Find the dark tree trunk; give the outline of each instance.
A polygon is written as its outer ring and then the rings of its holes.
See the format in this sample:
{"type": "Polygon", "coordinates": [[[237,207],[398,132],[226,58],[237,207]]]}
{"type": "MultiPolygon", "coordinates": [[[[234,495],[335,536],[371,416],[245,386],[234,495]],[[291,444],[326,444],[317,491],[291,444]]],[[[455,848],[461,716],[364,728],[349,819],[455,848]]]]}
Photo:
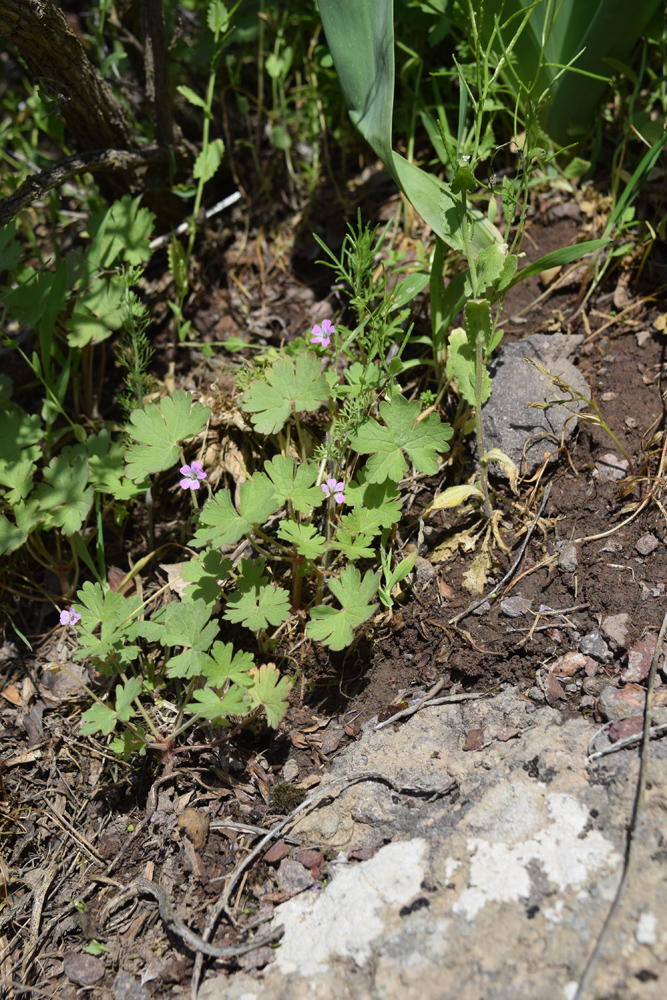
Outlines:
{"type": "Polygon", "coordinates": [[[49,0],[0,0],[0,33],[10,40],[25,61],[35,83],[58,102],[60,114],[64,121],[68,141],[79,151],[111,149],[132,150],[138,146],[127,124],[124,108],[88,58],[84,49],[62,11],[49,0]]]}

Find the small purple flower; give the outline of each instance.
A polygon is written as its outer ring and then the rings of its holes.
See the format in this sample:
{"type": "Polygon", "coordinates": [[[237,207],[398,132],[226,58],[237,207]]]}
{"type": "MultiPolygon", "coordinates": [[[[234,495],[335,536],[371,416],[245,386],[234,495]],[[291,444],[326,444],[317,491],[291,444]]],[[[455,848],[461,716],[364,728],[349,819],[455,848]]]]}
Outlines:
{"type": "Polygon", "coordinates": [[[343,482],[337,482],[335,478],[329,478],[321,487],[327,498],[334,497],[335,503],[340,504],[345,503],[346,499],[343,491],[345,487],[343,482]]]}
{"type": "Polygon", "coordinates": [[[81,614],[70,608],[66,610],[61,611],[60,616],[60,624],[64,626],[70,625],[74,625],[81,620],[81,614]]]}
{"type": "Polygon", "coordinates": [[[180,482],[181,488],[185,490],[189,489],[198,490],[200,486],[200,481],[206,479],[207,475],[203,469],[202,465],[198,461],[193,461],[190,466],[185,465],[179,469],[183,477],[180,482]]]}
{"type": "Polygon", "coordinates": [[[310,342],[321,346],[327,348],[335,331],[335,328],[329,319],[324,319],[320,325],[316,324],[313,327],[311,333],[312,334],[310,342]]]}

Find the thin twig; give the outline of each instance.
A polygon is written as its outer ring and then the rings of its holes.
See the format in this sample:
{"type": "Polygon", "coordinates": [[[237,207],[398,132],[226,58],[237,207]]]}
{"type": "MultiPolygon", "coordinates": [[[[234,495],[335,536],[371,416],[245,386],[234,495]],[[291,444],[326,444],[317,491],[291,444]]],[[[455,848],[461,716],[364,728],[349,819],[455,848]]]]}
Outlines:
{"type": "Polygon", "coordinates": [[[549,483],[545,489],[544,495],[542,501],[533,521],[528,530],[519,551],[518,556],[512,566],[499,583],[495,585],[493,589],[490,593],[474,602],[464,611],[448,621],[448,625],[453,625],[469,615],[476,609],[480,607],[488,600],[496,596],[500,590],[511,578],[521,562],[529,541],[548,500],[551,489],[551,483],[549,483]]]}
{"type": "Polygon", "coordinates": [[[591,979],[600,956],[603,941],[619,908],[628,881],[634,854],[634,847],[639,830],[639,821],[646,789],[651,727],[651,714],[656,673],[667,628],[667,613],[665,613],[658,638],[648,677],[641,756],[637,785],[632,814],[628,828],[623,870],[622,876],[612,904],[599,934],[594,948],[589,958],[573,1000],[581,1000],[591,979]]]}
{"type": "Polygon", "coordinates": [[[203,953],[223,961],[229,961],[258,948],[274,942],[282,936],[283,929],[280,925],[265,934],[247,942],[226,947],[218,947],[201,938],[176,916],[165,889],[148,879],[139,878],[128,885],[104,907],[100,920],[102,926],[111,913],[128,900],[142,894],[149,894],[156,900],[160,916],[165,927],[183,941],[188,948],[197,953],[203,953]]]}
{"type": "MultiPolygon", "coordinates": [[[[638,732],[618,740],[611,745],[600,750],[592,752],[588,754],[588,761],[590,762],[619,751],[633,744],[643,740],[643,733],[638,732]]],[[[650,737],[652,738],[660,736],[667,733],[667,723],[650,727],[650,737]]],[[[596,735],[600,735],[599,731],[596,735]]]]}
{"type": "Polygon", "coordinates": [[[484,693],[460,693],[447,695],[440,698],[435,698],[435,694],[440,690],[445,682],[443,677],[431,690],[424,698],[402,710],[397,712],[387,719],[379,723],[374,727],[374,731],[378,731],[386,726],[411,716],[424,708],[437,706],[439,705],[477,699],[485,696],[484,693]]]}

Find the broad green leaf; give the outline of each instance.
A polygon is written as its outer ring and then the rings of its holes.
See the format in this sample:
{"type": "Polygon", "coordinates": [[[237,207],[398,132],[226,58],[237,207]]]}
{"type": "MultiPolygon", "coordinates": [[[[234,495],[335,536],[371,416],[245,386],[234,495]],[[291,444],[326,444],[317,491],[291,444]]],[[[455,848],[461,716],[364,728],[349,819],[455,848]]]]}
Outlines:
{"type": "MultiPolygon", "coordinates": [[[[369,143],[413,206],[436,234],[449,246],[458,250],[463,249],[459,202],[452,194],[448,186],[392,150],[392,120],[395,68],[394,59],[393,0],[319,0],[319,8],[327,40],[352,122],[369,143]]],[[[481,213],[474,209],[473,249],[474,255],[492,242],[502,242],[499,233],[481,213]]]]}
{"type": "Polygon", "coordinates": [[[310,411],[315,410],[328,399],[328,385],[322,373],[320,360],[313,352],[308,351],[299,355],[294,362],[288,358],[280,359],[267,373],[267,380],[253,380],[242,398],[242,408],[251,414],[252,423],[260,433],[271,434],[280,431],[292,412],[310,411]]]}
{"type": "Polygon", "coordinates": [[[256,632],[261,629],[266,629],[270,625],[277,626],[290,618],[290,604],[289,593],[283,588],[270,584],[241,591],[235,591],[229,596],[226,610],[223,617],[229,621],[240,623],[249,629],[256,632]]]}
{"type": "Polygon", "coordinates": [[[63,529],[64,534],[69,536],[80,529],[92,503],[93,491],[90,487],[86,488],[88,480],[87,461],[81,456],[71,465],[64,456],[60,455],[53,459],[44,471],[45,483],[40,485],[35,492],[35,497],[43,509],[50,512],[52,524],[63,529]]]}
{"type": "Polygon", "coordinates": [[[41,453],[37,443],[43,435],[42,422],[38,414],[26,414],[19,408],[10,403],[6,408],[0,408],[0,458],[9,460],[24,459],[37,460],[41,453]],[[23,453],[25,449],[30,449],[27,453],[23,453]]]}
{"type": "Polygon", "coordinates": [[[131,703],[140,695],[142,688],[142,678],[132,677],[122,686],[117,684],[116,691],[116,713],[119,720],[126,722],[135,714],[136,710],[131,703]]]}
{"type": "Polygon", "coordinates": [[[331,544],[332,549],[341,552],[351,563],[361,558],[373,558],[376,554],[375,548],[371,547],[373,536],[359,533],[354,534],[347,528],[339,526],[336,531],[335,539],[331,544]]]}
{"type": "Polygon", "coordinates": [[[357,475],[358,481],[351,481],[346,486],[345,494],[349,505],[353,508],[351,512],[342,516],[340,523],[351,530],[372,533],[379,527],[389,528],[400,520],[402,504],[396,483],[388,479],[381,483],[367,483],[365,473],[362,469],[357,475]]]}
{"type": "Polygon", "coordinates": [[[94,261],[104,268],[110,268],[119,258],[131,264],[138,265],[148,260],[151,255],[149,241],[156,215],[145,208],[140,208],[141,196],[132,199],[128,193],[112,204],[110,209],[92,213],[89,217],[87,225],[87,234],[92,238],[96,238],[103,228],[103,244],[99,258],[94,261]]]}
{"type": "Polygon", "coordinates": [[[207,12],[207,24],[210,31],[214,34],[226,31],[229,24],[230,16],[229,12],[222,0],[211,0],[207,12]]]}
{"type": "Polygon", "coordinates": [[[96,344],[106,339],[122,325],[122,306],[125,296],[125,289],[116,276],[95,278],[89,287],[82,291],[76,299],[73,312],[63,320],[69,346],[81,348],[91,343],[96,344]]]}
{"type": "Polygon", "coordinates": [[[212,721],[225,719],[231,716],[244,716],[251,710],[251,705],[244,690],[233,685],[222,697],[209,687],[194,691],[193,695],[196,701],[188,704],[185,709],[194,715],[199,715],[212,721]]]}
{"type": "Polygon", "coordinates": [[[198,529],[192,543],[194,547],[217,546],[224,544],[233,544],[250,532],[256,524],[262,524],[281,504],[269,479],[261,473],[255,473],[250,479],[239,486],[239,513],[234,509],[229,491],[225,490],[219,491],[214,498],[207,501],[202,509],[199,524],[205,526],[198,529]]]}
{"type": "Polygon", "coordinates": [[[141,482],[149,475],[169,468],[177,462],[180,453],[179,446],[180,442],[197,434],[203,429],[212,411],[200,403],[193,403],[191,394],[178,389],[172,397],[165,397],[159,404],[151,403],[131,414],[131,424],[127,429],[129,433],[139,443],[129,447],[125,455],[128,477],[135,482],[141,482]]]}
{"type": "Polygon", "coordinates": [[[45,515],[41,511],[38,501],[32,499],[27,502],[21,501],[14,505],[13,514],[17,524],[12,524],[4,515],[0,513],[0,556],[15,551],[23,545],[30,533],[43,523],[45,515]]]}
{"type": "Polygon", "coordinates": [[[277,454],[271,461],[265,461],[264,466],[265,472],[274,484],[276,496],[282,505],[289,499],[296,510],[306,515],[310,515],[311,509],[318,506],[324,501],[324,494],[321,489],[313,485],[317,479],[318,467],[315,463],[304,463],[296,464],[294,460],[277,454]]]}
{"type": "Polygon", "coordinates": [[[80,649],[74,654],[74,659],[84,659],[90,656],[105,657],[117,644],[123,648],[128,656],[137,655],[133,651],[139,652],[131,643],[136,638],[138,624],[135,619],[135,614],[141,603],[139,596],[128,598],[121,594],[103,590],[99,583],[94,584],[87,580],[77,593],[74,607],[81,615],[78,631],[80,649]],[[99,636],[93,634],[99,625],[101,625],[99,636]]]}
{"type": "Polygon", "coordinates": [[[207,605],[213,605],[221,596],[221,582],[227,578],[232,568],[232,562],[221,554],[219,550],[210,548],[204,551],[199,558],[195,558],[182,566],[180,575],[182,579],[192,584],[184,589],[183,596],[183,602],[188,603],[198,599],[203,599],[207,605]]]}
{"type": "Polygon", "coordinates": [[[330,579],[329,588],[341,605],[340,610],[327,606],[317,606],[310,611],[311,619],[307,627],[307,634],[311,639],[322,642],[334,650],[343,649],[352,642],[354,629],[367,620],[378,607],[369,603],[376,594],[380,578],[380,572],[367,571],[362,581],[360,572],[353,566],[348,566],[341,573],[340,580],[330,579]]]}
{"type": "Polygon", "coordinates": [[[0,272],[14,269],[22,256],[23,250],[19,243],[11,243],[15,235],[16,225],[16,220],[13,221],[0,229],[0,272]]]}
{"type": "Polygon", "coordinates": [[[6,461],[0,457],[0,484],[9,488],[9,492],[5,494],[6,501],[13,507],[21,500],[26,499],[33,487],[33,476],[37,466],[31,460],[20,460],[6,461]]]}
{"type": "Polygon", "coordinates": [[[243,687],[250,687],[253,682],[249,672],[254,667],[254,659],[251,653],[243,651],[238,651],[234,654],[233,644],[216,641],[210,651],[210,656],[203,673],[208,680],[211,687],[222,688],[228,681],[243,687]]]}
{"type": "Polygon", "coordinates": [[[224,144],[222,139],[216,139],[210,143],[206,149],[202,149],[195,162],[193,170],[193,177],[200,179],[205,183],[213,177],[221,164],[224,153],[224,144]]]}
{"type": "Polygon", "coordinates": [[[111,442],[111,434],[107,429],[96,435],[92,435],[87,439],[86,446],[88,454],[88,473],[90,482],[98,492],[108,493],[116,499],[121,501],[129,499],[146,491],[150,484],[147,480],[142,483],[136,484],[124,476],[125,468],[124,456],[125,448],[121,441],[111,442]]]}
{"type": "Polygon", "coordinates": [[[182,652],[170,658],[167,668],[167,677],[192,677],[201,675],[207,662],[206,652],[210,647],[219,631],[219,622],[210,620],[211,609],[204,600],[196,600],[186,604],[175,601],[171,603],[150,622],[137,623],[137,633],[152,641],[157,641],[166,646],[179,646],[184,648],[182,652]]]}
{"type": "Polygon", "coordinates": [[[380,404],[380,413],[385,423],[385,427],[372,418],[363,424],[358,431],[350,436],[351,447],[359,453],[372,455],[365,467],[368,482],[382,483],[386,478],[398,483],[408,471],[408,466],[401,452],[406,451],[411,460],[419,471],[431,474],[436,473],[439,467],[435,453],[448,451],[447,441],[451,438],[453,431],[449,425],[442,423],[437,415],[432,413],[419,422],[420,404],[416,401],[410,403],[401,396],[396,396],[380,404]]]}
{"type": "Polygon", "coordinates": [[[309,560],[317,560],[322,556],[326,548],[326,541],[317,531],[313,525],[299,524],[292,521],[282,521],[276,534],[282,539],[295,547],[298,554],[309,560]]]}
{"type": "Polygon", "coordinates": [[[287,710],[288,706],[288,698],[292,685],[291,681],[285,677],[281,678],[278,670],[273,662],[253,669],[251,675],[255,683],[249,692],[252,704],[256,706],[264,706],[269,726],[276,728],[287,710]]]}
{"type": "Polygon", "coordinates": [[[97,703],[81,715],[80,733],[83,735],[93,735],[100,732],[105,736],[112,732],[115,727],[117,719],[116,713],[105,705],[97,703]]]}
{"type": "MultiPolygon", "coordinates": [[[[563,0],[553,5],[539,4],[515,45],[511,67],[503,72],[503,80],[512,95],[512,105],[517,98],[524,102],[528,86],[535,81],[530,95],[536,104],[548,90],[549,99],[542,102],[541,122],[545,130],[558,144],[566,144],[587,129],[606,88],[610,73],[607,57],[625,60],[660,5],[659,0],[644,0],[640,3],[628,4],[627,0],[563,0]],[[568,71],[556,79],[561,67],[570,63],[576,56],[575,71],[568,71]],[[517,79],[523,83],[523,93],[518,92],[517,79]]],[[[531,0],[485,0],[481,17],[481,5],[473,5],[477,12],[484,46],[488,45],[495,18],[499,17],[504,26],[501,31],[504,47],[508,46],[516,31],[518,21],[511,16],[523,12],[531,0]]]]}
{"type": "MultiPolygon", "coordinates": [[[[475,350],[474,346],[469,343],[465,330],[461,328],[455,328],[451,333],[449,339],[449,352],[446,367],[447,377],[456,381],[459,393],[470,406],[475,406],[476,365],[475,350]]],[[[485,365],[482,374],[482,402],[487,400],[491,392],[491,380],[485,365]]]]}

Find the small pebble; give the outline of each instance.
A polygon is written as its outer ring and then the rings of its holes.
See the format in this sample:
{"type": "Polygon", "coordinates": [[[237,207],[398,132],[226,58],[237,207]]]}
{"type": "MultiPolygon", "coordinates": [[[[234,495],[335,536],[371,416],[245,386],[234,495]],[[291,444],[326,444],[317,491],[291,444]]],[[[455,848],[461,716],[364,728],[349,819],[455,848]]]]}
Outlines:
{"type": "Polygon", "coordinates": [[[314,884],[314,880],[310,872],[300,863],[291,859],[285,858],[281,863],[276,875],[279,885],[292,896],[297,894],[309,888],[314,884]]]}
{"type": "Polygon", "coordinates": [[[100,981],[105,976],[105,966],[103,961],[93,955],[78,953],[69,953],[64,960],[64,972],[69,981],[84,987],[89,987],[100,981]]]}
{"type": "Polygon", "coordinates": [[[560,547],[558,562],[559,567],[565,572],[574,573],[578,567],[577,550],[577,546],[571,542],[563,542],[560,547]]]}
{"type": "Polygon", "coordinates": [[[501,612],[509,617],[516,618],[524,615],[531,609],[532,601],[518,595],[513,597],[505,599],[500,602],[500,606],[501,612]]]}
{"type": "Polygon", "coordinates": [[[579,645],[579,651],[585,655],[590,656],[602,663],[612,662],[613,656],[602,636],[600,631],[596,629],[581,638],[579,645]]]}
{"type": "Polygon", "coordinates": [[[629,465],[626,459],[620,458],[613,453],[607,453],[595,462],[595,474],[601,478],[617,481],[623,479],[626,475],[628,471],[629,465]]]}
{"type": "Polygon", "coordinates": [[[540,703],[544,703],[546,699],[543,691],[537,686],[533,686],[528,690],[527,694],[530,699],[535,702],[540,703]]]}
{"type": "Polygon", "coordinates": [[[602,633],[605,638],[614,642],[620,647],[624,647],[627,642],[630,620],[630,615],[626,613],[622,613],[614,616],[608,616],[603,620],[601,628],[602,633]]]}
{"type": "Polygon", "coordinates": [[[635,547],[641,556],[646,556],[653,552],[659,545],[658,539],[651,533],[645,533],[637,540],[635,547]]]}

